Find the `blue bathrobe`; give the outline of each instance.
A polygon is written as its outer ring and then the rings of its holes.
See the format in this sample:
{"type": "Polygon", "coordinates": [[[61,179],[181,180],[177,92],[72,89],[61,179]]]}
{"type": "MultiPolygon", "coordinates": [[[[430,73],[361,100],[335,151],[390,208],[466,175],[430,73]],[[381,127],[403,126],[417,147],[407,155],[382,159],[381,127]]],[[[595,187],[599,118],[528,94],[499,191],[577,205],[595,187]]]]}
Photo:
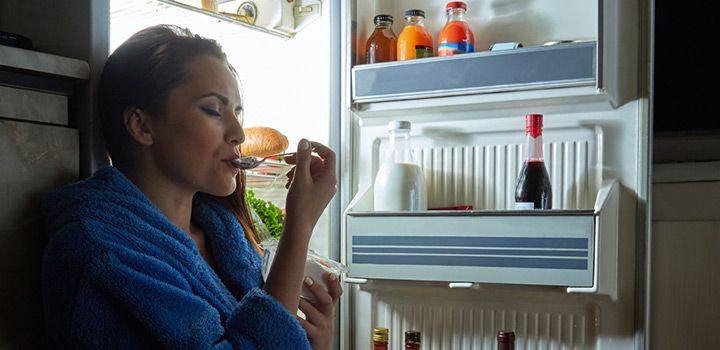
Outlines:
{"type": "Polygon", "coordinates": [[[280,304],[262,290],[261,258],[245,239],[243,231],[233,214],[209,196],[197,194],[193,203],[193,219],[204,231],[217,266],[214,271],[203,259],[191,238],[168,220],[144,194],[116,168],[104,167],[87,180],[64,187],[49,194],[43,203],[46,228],[50,237],[43,259],[42,286],[47,346],[51,348],[158,348],[191,349],[216,348],[221,349],[308,349],[309,345],[306,333],[295,318],[280,304]]]}

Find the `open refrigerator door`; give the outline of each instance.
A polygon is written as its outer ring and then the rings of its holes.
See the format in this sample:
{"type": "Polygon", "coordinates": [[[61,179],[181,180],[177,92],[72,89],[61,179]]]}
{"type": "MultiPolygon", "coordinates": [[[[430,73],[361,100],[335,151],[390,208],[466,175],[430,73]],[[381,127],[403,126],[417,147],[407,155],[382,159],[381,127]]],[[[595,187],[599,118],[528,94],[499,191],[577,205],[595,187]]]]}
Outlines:
{"type": "Polygon", "coordinates": [[[642,170],[647,164],[647,102],[642,93],[642,23],[638,1],[467,2],[468,23],[475,33],[475,53],[365,64],[365,44],[373,28],[372,18],[380,13],[395,16],[394,31],[400,34],[406,9],[424,9],[427,30],[435,39],[444,23],[445,1],[403,0],[399,1],[350,1],[342,7],[343,61],[342,170],[341,194],[342,206],[341,261],[348,266],[348,287],[342,303],[341,348],[348,349],[371,349],[373,328],[388,328],[390,348],[402,348],[404,331],[420,331],[423,349],[493,348],[498,330],[514,330],[518,349],[570,348],[631,349],[636,345],[636,293],[641,295],[636,268],[636,242],[643,231],[646,174],[642,170]],[[398,119],[412,122],[411,139],[425,175],[429,208],[464,208],[460,210],[378,212],[374,207],[373,188],[382,153],[390,147],[385,125],[398,119]],[[526,152],[523,140],[523,115],[540,112],[545,116],[544,157],[552,186],[553,210],[513,210],[516,180],[526,152]],[[501,51],[488,50],[495,43],[523,43],[501,51]]]}

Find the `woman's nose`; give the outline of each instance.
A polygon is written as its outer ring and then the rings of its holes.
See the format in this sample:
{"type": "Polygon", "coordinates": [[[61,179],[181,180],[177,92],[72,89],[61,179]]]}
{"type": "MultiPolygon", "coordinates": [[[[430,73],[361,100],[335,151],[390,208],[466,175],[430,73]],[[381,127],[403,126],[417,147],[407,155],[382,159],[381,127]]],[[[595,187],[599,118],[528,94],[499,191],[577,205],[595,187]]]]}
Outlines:
{"type": "Polygon", "coordinates": [[[237,117],[233,116],[232,121],[229,126],[226,133],[226,141],[232,144],[239,145],[243,143],[245,138],[244,132],[243,130],[241,121],[237,117]]]}

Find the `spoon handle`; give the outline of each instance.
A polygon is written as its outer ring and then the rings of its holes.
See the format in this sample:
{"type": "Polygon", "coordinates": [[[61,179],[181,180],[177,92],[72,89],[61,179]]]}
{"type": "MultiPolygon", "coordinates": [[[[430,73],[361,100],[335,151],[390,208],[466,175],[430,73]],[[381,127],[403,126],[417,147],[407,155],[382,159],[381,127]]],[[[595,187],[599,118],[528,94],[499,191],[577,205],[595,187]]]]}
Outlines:
{"type": "Polygon", "coordinates": [[[278,157],[279,160],[281,160],[285,157],[296,154],[296,152],[285,152],[287,153],[282,153],[270,155],[263,158],[261,159],[264,160],[265,160],[269,158],[278,157]]]}

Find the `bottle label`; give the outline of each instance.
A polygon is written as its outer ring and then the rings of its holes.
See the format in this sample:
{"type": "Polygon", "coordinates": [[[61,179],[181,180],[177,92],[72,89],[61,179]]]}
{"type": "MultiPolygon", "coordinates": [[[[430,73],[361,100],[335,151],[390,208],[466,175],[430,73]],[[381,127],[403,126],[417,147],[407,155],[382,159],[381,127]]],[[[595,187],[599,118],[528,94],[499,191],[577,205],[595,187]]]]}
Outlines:
{"type": "Polygon", "coordinates": [[[416,54],[416,58],[421,58],[432,57],[433,55],[433,49],[431,46],[421,45],[416,45],[415,48],[416,54]]]}
{"type": "Polygon", "coordinates": [[[514,209],[517,210],[534,210],[534,203],[532,202],[516,202],[515,205],[514,209]]]}
{"type": "Polygon", "coordinates": [[[449,55],[468,53],[474,52],[474,45],[466,42],[446,42],[440,44],[438,50],[438,55],[441,56],[451,56],[449,55]]]}

